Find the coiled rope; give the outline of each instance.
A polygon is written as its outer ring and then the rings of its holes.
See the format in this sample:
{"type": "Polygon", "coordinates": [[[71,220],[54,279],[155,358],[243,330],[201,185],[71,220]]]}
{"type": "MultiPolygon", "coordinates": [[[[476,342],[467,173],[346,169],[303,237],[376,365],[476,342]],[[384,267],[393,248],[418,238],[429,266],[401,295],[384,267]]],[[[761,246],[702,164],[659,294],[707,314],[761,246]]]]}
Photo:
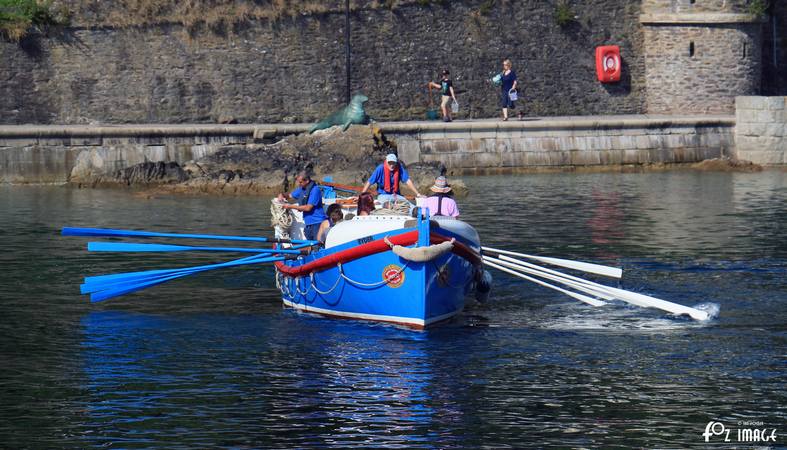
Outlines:
{"type": "Polygon", "coordinates": [[[395,202],[392,204],[386,202],[389,206],[385,208],[379,208],[372,211],[369,215],[409,215],[412,208],[411,204],[407,202],[395,202]]]}
{"type": "Polygon", "coordinates": [[[271,225],[275,228],[277,228],[281,235],[280,237],[284,239],[290,238],[289,230],[294,220],[290,210],[283,208],[281,203],[277,199],[273,199],[270,210],[271,214],[271,225]]]}

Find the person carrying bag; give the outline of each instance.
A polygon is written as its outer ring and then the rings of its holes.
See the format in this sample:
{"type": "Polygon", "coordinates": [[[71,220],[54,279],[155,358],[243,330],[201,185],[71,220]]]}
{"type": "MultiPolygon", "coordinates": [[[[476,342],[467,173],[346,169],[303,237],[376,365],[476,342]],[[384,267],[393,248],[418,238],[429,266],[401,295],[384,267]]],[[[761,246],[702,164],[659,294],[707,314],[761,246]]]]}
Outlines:
{"type": "MultiPolygon", "coordinates": [[[[503,62],[503,71],[500,78],[501,94],[500,100],[503,116],[502,120],[507,121],[509,116],[508,112],[508,108],[515,109],[515,101],[519,98],[516,90],[517,84],[517,77],[516,73],[512,68],[512,63],[510,59],[505,59],[503,62]]],[[[517,116],[521,119],[521,113],[517,116]]]]}

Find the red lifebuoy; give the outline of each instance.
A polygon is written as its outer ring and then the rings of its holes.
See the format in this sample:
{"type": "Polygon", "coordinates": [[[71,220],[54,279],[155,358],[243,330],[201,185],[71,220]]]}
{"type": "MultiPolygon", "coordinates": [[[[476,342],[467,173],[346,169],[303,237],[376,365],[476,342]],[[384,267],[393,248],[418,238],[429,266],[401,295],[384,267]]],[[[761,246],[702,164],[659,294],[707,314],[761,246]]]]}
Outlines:
{"type": "Polygon", "coordinates": [[[605,83],[616,82],[620,80],[621,70],[621,60],[619,47],[614,45],[610,46],[601,46],[596,48],[596,67],[597,77],[600,82],[605,83]]]}

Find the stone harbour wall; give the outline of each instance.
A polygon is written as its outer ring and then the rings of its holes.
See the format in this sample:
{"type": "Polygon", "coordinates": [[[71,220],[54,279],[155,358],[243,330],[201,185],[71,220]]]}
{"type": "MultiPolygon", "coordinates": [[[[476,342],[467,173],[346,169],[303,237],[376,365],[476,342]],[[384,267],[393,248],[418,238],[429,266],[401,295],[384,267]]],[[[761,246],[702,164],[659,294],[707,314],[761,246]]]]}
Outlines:
{"type": "Polygon", "coordinates": [[[403,161],[439,162],[450,168],[465,173],[491,173],[515,171],[521,169],[573,168],[633,165],[693,163],[708,159],[728,157],[734,148],[733,134],[734,122],[731,116],[713,117],[673,117],[567,118],[545,122],[505,123],[483,122],[460,128],[454,123],[445,125],[424,127],[416,133],[408,132],[404,125],[387,125],[382,127],[387,133],[399,134],[398,147],[403,161]]]}
{"type": "Polygon", "coordinates": [[[182,163],[212,154],[225,146],[258,142],[274,137],[278,133],[300,132],[306,130],[306,125],[298,126],[279,125],[278,129],[243,125],[175,125],[171,126],[151,125],[133,126],[72,126],[64,127],[42,126],[0,126],[0,183],[63,183],[80,179],[87,179],[94,175],[106,175],[145,162],[171,162],[182,163]]]}
{"type": "MultiPolygon", "coordinates": [[[[520,108],[527,116],[733,113],[735,95],[787,95],[787,1],[771,1],[771,17],[763,22],[751,15],[752,0],[567,0],[574,19],[563,25],[556,23],[557,0],[508,1],[468,0],[442,2],[353,0],[351,16],[352,92],[363,91],[369,96],[368,113],[380,120],[424,120],[429,104],[425,82],[438,79],[441,68],[450,68],[461,104],[459,118],[497,117],[499,91],[488,82],[504,58],[511,58],[520,77],[520,108]],[[622,82],[602,85],[595,78],[594,47],[613,44],[622,47],[622,82]]],[[[32,36],[18,43],[0,40],[0,124],[244,123],[291,123],[316,121],[340,107],[346,99],[343,2],[326,2],[322,12],[305,12],[273,19],[247,19],[224,28],[190,27],[172,20],[131,25],[114,22],[108,18],[135,14],[125,2],[90,2],[86,0],[57,0],[76,9],[72,27],[32,36]]]]}
{"type": "MultiPolygon", "coordinates": [[[[307,13],[270,20],[247,20],[219,33],[206,28],[190,29],[175,22],[131,27],[103,24],[97,17],[48,36],[38,35],[17,43],[0,42],[0,124],[222,123],[233,119],[240,123],[290,123],[315,121],[340,107],[345,100],[344,15],[338,1],[335,9],[325,13],[307,13]]],[[[541,116],[644,113],[645,104],[645,76],[642,27],[639,23],[640,0],[601,0],[568,2],[576,19],[562,26],[555,21],[556,2],[539,0],[507,1],[468,0],[444,2],[400,2],[391,10],[382,1],[352,1],[352,92],[362,91],[371,97],[366,110],[378,120],[424,120],[428,106],[426,81],[439,79],[439,70],[449,68],[458,93],[461,118],[498,117],[499,90],[488,81],[510,57],[520,77],[521,95],[520,109],[527,115],[541,116]],[[596,81],[594,55],[596,45],[619,44],[623,57],[623,80],[606,86],[596,81]]],[[[102,16],[121,2],[91,2],[91,10],[102,16]]],[[[439,95],[432,95],[439,107],[439,95]]]]}
{"type": "MultiPolygon", "coordinates": [[[[708,159],[730,156],[733,150],[734,116],[669,117],[624,116],[611,118],[566,117],[518,122],[481,121],[444,123],[440,122],[378,122],[385,135],[396,143],[401,159],[408,164],[436,162],[461,172],[493,172],[550,168],[593,167],[671,163],[693,163],[708,159]]],[[[224,125],[118,126],[111,127],[71,126],[0,126],[0,183],[56,183],[75,182],[113,173],[144,162],[183,163],[233,147],[262,142],[279,136],[307,131],[308,125],[224,125]]]]}
{"type": "Polygon", "coordinates": [[[787,97],[765,97],[743,96],[736,99],[735,153],[738,159],[746,160],[763,165],[782,165],[787,164],[787,112],[786,105],[787,97]]]}

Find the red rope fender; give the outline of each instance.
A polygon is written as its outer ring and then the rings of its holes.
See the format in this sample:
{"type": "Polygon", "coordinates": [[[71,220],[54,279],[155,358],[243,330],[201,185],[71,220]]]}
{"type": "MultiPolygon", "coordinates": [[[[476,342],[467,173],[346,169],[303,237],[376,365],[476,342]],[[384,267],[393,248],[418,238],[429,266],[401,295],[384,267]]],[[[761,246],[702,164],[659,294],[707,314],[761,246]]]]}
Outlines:
{"type": "MultiPolygon", "coordinates": [[[[389,246],[383,238],[374,241],[328,255],[302,265],[294,267],[289,266],[280,261],[275,262],[276,268],[286,276],[299,277],[307,275],[313,272],[325,270],[350,261],[374,254],[390,250],[389,246]]],[[[465,245],[458,241],[454,243],[453,253],[466,259],[475,265],[481,265],[481,256],[465,245]]],[[[418,238],[418,230],[408,232],[387,238],[394,245],[408,246],[416,243],[418,238]]],[[[450,240],[451,239],[440,235],[430,235],[430,243],[435,244],[450,240]]]]}

